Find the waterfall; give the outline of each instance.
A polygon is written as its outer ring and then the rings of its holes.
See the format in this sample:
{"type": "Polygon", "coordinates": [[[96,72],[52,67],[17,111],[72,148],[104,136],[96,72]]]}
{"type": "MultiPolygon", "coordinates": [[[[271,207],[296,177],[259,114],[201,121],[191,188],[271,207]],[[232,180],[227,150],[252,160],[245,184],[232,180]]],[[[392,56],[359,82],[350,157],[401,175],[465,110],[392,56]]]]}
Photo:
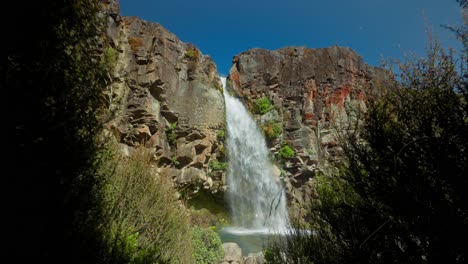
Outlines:
{"type": "Polygon", "coordinates": [[[227,189],[226,196],[231,212],[233,224],[237,227],[258,232],[279,232],[286,231],[289,227],[289,221],[286,204],[286,197],[283,187],[279,178],[275,178],[272,169],[272,164],[268,158],[268,149],[263,135],[241,101],[231,96],[226,89],[226,78],[220,77],[223,84],[226,110],[227,138],[227,155],[228,159],[227,176],[227,189]]]}

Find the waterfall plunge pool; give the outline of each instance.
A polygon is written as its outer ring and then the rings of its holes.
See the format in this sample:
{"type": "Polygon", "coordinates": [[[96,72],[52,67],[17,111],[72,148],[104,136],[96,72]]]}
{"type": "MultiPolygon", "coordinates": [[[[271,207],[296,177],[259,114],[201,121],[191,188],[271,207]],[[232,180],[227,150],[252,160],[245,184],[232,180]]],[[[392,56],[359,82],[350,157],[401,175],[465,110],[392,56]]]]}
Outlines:
{"type": "Polygon", "coordinates": [[[272,232],[267,229],[248,229],[237,227],[225,227],[218,231],[218,235],[219,234],[223,243],[227,243],[232,242],[238,244],[242,251],[243,255],[247,256],[250,253],[257,253],[264,250],[268,245],[268,241],[275,236],[282,233],[276,233],[272,232]]]}
{"type": "Polygon", "coordinates": [[[314,232],[310,230],[297,230],[291,229],[279,231],[275,232],[271,230],[261,228],[259,229],[249,229],[238,227],[224,227],[218,231],[218,235],[219,234],[223,243],[227,243],[232,242],[238,244],[242,250],[242,254],[246,256],[250,253],[257,253],[265,250],[268,246],[269,242],[275,239],[281,239],[285,237],[285,236],[297,234],[301,232],[305,235],[310,235],[314,232]]]}

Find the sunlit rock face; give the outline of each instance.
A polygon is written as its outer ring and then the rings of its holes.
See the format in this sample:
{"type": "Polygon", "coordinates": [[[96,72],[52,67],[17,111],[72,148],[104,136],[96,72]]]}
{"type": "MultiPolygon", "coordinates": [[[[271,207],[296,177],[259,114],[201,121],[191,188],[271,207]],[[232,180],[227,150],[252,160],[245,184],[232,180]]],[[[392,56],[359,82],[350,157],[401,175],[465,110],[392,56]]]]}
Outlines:
{"type": "Polygon", "coordinates": [[[216,66],[210,57],[201,53],[195,46],[183,42],[159,24],[142,20],[136,17],[120,17],[119,12],[118,1],[102,1],[108,22],[107,37],[117,56],[113,78],[112,90],[106,95],[109,102],[109,108],[115,113],[115,117],[108,124],[108,128],[122,145],[125,153],[131,153],[132,148],[143,146],[154,150],[154,160],[161,175],[173,178],[177,184],[195,184],[199,187],[216,192],[222,189],[222,171],[210,171],[208,164],[215,160],[220,161],[224,160],[223,139],[216,135],[224,129],[225,111],[221,83],[219,79],[216,66]]]}
{"type": "Polygon", "coordinates": [[[376,85],[387,80],[384,71],[365,64],[360,56],[350,48],[333,46],[328,48],[314,49],[302,47],[288,47],[273,51],[261,49],[254,49],[246,51],[234,57],[228,80],[228,88],[242,98],[256,116],[257,121],[267,131],[275,124],[281,128],[281,133],[275,137],[269,139],[269,146],[272,153],[278,153],[282,143],[286,142],[295,152],[295,156],[282,164],[283,174],[289,196],[290,212],[294,215],[298,215],[302,205],[313,195],[313,190],[309,188],[310,180],[326,159],[335,157],[340,151],[337,141],[337,132],[341,131],[356,120],[356,110],[365,110],[366,93],[374,89],[376,85]],[[259,99],[267,97],[273,106],[265,113],[255,112],[256,103],[259,99]]]}

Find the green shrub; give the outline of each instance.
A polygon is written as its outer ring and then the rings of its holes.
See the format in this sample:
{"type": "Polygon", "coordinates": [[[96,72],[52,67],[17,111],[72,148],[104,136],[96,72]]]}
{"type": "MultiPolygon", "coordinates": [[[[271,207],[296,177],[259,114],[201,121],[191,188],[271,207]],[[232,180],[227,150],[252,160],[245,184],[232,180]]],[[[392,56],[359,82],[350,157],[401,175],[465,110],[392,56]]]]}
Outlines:
{"type": "Polygon", "coordinates": [[[199,57],[200,53],[197,49],[193,48],[188,50],[185,52],[185,57],[191,59],[197,59],[199,57]]]}
{"type": "Polygon", "coordinates": [[[217,81],[216,80],[213,82],[216,89],[222,93],[224,92],[223,89],[222,85],[217,81]]]}
{"type": "Polygon", "coordinates": [[[186,238],[191,236],[191,231],[189,225],[189,220],[176,198],[170,180],[154,175],[150,162],[150,153],[145,149],[136,149],[130,158],[122,158],[116,154],[102,167],[100,172],[105,179],[103,207],[104,216],[100,229],[103,235],[103,243],[107,245],[108,252],[104,253],[105,257],[117,263],[146,263],[150,260],[165,263],[193,263],[191,242],[186,238]]]}
{"type": "Polygon", "coordinates": [[[226,170],[227,166],[227,163],[225,162],[221,162],[217,160],[211,160],[209,163],[209,168],[216,171],[221,171],[226,170]]]}
{"type": "Polygon", "coordinates": [[[175,131],[177,127],[177,122],[175,122],[168,125],[170,126],[166,128],[165,133],[166,131],[166,136],[170,145],[172,146],[176,146],[177,134],[176,136],[175,131]]]}
{"type": "Polygon", "coordinates": [[[116,66],[118,57],[118,53],[115,49],[111,47],[107,47],[104,51],[103,56],[103,62],[108,68],[112,69],[116,66]]]}
{"type": "Polygon", "coordinates": [[[220,130],[219,132],[218,130],[217,136],[218,140],[219,140],[223,141],[225,138],[225,130],[220,130]]]}
{"type": "Polygon", "coordinates": [[[280,150],[278,152],[278,156],[282,159],[289,159],[295,156],[295,152],[289,145],[285,144],[280,148],[280,150]]]}
{"type": "Polygon", "coordinates": [[[268,139],[275,139],[279,137],[281,135],[282,131],[282,127],[280,123],[273,122],[269,122],[261,126],[262,129],[264,133],[268,139]]]}
{"type": "Polygon", "coordinates": [[[180,165],[180,163],[177,159],[176,157],[171,157],[171,165],[172,163],[175,167],[176,166],[180,165]]]}
{"type": "Polygon", "coordinates": [[[226,155],[226,149],[223,143],[219,148],[220,148],[220,152],[222,156],[223,159],[226,155]]]}
{"type": "Polygon", "coordinates": [[[264,114],[271,110],[272,106],[271,103],[267,97],[261,97],[263,98],[256,99],[254,103],[255,105],[255,109],[257,113],[264,114]]]}
{"type": "Polygon", "coordinates": [[[192,231],[192,242],[194,249],[193,256],[197,264],[215,264],[220,263],[224,255],[224,253],[221,240],[219,236],[215,231],[210,228],[202,228],[195,226],[192,231]]]}

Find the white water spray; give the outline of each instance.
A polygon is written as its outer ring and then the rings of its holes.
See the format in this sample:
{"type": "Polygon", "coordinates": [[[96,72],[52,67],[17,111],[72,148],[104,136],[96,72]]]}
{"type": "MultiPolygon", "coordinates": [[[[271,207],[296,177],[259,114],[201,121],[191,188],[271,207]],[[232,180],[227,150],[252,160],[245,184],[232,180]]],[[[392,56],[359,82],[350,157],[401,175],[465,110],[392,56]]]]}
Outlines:
{"type": "Polygon", "coordinates": [[[226,110],[228,165],[227,172],[227,184],[228,188],[226,196],[230,207],[233,224],[237,227],[246,232],[273,233],[280,232],[286,232],[290,227],[286,204],[286,198],[284,190],[279,179],[274,178],[271,163],[268,158],[268,151],[264,137],[242,103],[237,99],[231,96],[226,89],[226,78],[220,77],[223,84],[226,110]]]}

